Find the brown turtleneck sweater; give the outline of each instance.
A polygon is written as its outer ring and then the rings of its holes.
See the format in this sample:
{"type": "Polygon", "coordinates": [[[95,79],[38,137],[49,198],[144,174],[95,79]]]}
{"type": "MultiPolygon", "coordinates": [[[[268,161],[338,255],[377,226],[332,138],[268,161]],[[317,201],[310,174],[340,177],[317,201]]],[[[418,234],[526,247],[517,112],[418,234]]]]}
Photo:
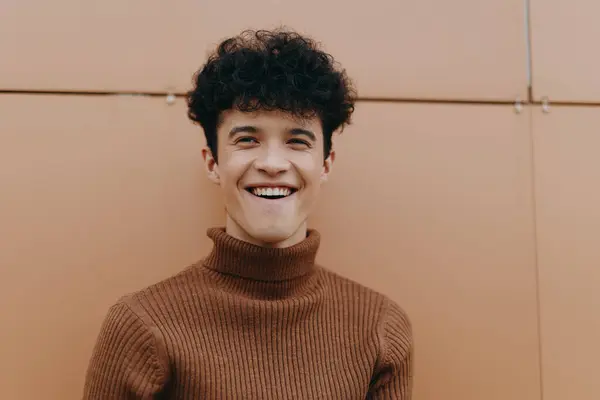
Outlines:
{"type": "Polygon", "coordinates": [[[201,262],[166,280],[123,298],[110,308],[92,355],[85,382],[83,400],[142,399],[314,399],[325,400],[392,399],[407,400],[411,398],[413,345],[409,320],[403,311],[385,296],[318,266],[314,263],[320,240],[319,232],[311,230],[303,242],[289,248],[268,248],[256,246],[231,237],[221,228],[211,228],[207,233],[214,242],[213,251],[201,262]]]}

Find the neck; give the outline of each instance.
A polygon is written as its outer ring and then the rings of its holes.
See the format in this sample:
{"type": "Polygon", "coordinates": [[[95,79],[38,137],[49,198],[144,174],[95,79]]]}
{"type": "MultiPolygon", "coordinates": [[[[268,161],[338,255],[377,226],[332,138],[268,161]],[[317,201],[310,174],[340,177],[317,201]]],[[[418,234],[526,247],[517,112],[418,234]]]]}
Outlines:
{"type": "Polygon", "coordinates": [[[251,235],[245,230],[227,214],[225,231],[229,235],[239,240],[263,247],[280,248],[292,247],[306,239],[308,230],[306,222],[302,223],[294,233],[286,238],[277,237],[269,238],[267,234],[264,238],[256,237],[262,235],[251,235]]]}

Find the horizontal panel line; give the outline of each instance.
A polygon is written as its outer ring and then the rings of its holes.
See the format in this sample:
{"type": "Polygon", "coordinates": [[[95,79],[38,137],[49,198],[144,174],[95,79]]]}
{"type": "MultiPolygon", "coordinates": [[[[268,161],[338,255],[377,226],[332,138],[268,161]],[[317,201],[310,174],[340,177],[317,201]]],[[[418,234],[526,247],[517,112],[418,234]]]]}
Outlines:
{"type": "MultiPolygon", "coordinates": [[[[43,95],[66,96],[101,96],[164,97],[172,95],[178,98],[185,98],[185,93],[151,92],[136,92],[102,91],[78,91],[56,90],[5,90],[0,90],[0,95],[43,95]]],[[[414,103],[437,104],[453,104],[476,105],[514,105],[516,101],[506,100],[486,100],[464,99],[446,99],[424,98],[408,98],[366,97],[358,97],[357,102],[384,103],[414,103]]],[[[596,102],[574,101],[554,101],[550,100],[549,105],[551,106],[600,107],[600,100],[596,102]]],[[[521,105],[540,105],[545,104],[541,101],[537,100],[530,101],[522,100],[521,105]]]]}
{"type": "MultiPolygon", "coordinates": [[[[56,90],[0,90],[0,94],[38,95],[73,96],[119,96],[164,97],[172,95],[178,98],[186,97],[184,93],[152,92],[96,91],[78,91],[56,90]]],[[[513,105],[515,101],[505,100],[480,100],[458,99],[411,98],[358,97],[357,102],[402,103],[413,103],[470,104],[513,105]]],[[[528,104],[524,100],[521,104],[528,104]]]]}
{"type": "MultiPolygon", "coordinates": [[[[454,104],[477,105],[514,105],[516,101],[504,100],[483,100],[461,99],[446,99],[424,98],[387,98],[365,97],[360,97],[356,99],[360,102],[387,103],[416,103],[439,104],[454,104]]],[[[529,104],[522,100],[521,104],[529,104]]]]}
{"type": "MultiPolygon", "coordinates": [[[[578,107],[599,107],[600,105],[600,101],[595,102],[589,101],[591,102],[571,101],[554,101],[550,100],[548,103],[549,107],[555,106],[578,107]]],[[[536,105],[540,105],[545,104],[542,102],[537,100],[534,101],[530,103],[536,105]]]]}
{"type": "Polygon", "coordinates": [[[170,94],[172,94],[178,97],[184,96],[184,94],[156,92],[129,92],[107,91],[79,91],[57,90],[0,90],[0,94],[13,94],[36,95],[82,96],[133,96],[156,97],[165,97],[170,94]]]}

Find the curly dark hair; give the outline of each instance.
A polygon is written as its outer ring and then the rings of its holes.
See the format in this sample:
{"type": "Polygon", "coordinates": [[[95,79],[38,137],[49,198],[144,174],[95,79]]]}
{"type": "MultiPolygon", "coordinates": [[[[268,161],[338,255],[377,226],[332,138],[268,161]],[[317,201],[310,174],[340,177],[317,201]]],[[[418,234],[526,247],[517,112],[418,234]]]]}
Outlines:
{"type": "Polygon", "coordinates": [[[188,115],[191,120],[201,125],[205,133],[207,144],[216,160],[217,154],[217,131],[220,114],[226,110],[236,108],[241,111],[280,110],[302,118],[319,117],[323,128],[325,158],[330,154],[332,133],[350,123],[356,96],[352,83],[344,71],[335,68],[335,62],[332,56],[319,49],[316,41],[289,30],[280,28],[275,30],[244,31],[240,35],[224,40],[209,57],[207,63],[194,75],[194,87],[187,95],[188,115]]]}

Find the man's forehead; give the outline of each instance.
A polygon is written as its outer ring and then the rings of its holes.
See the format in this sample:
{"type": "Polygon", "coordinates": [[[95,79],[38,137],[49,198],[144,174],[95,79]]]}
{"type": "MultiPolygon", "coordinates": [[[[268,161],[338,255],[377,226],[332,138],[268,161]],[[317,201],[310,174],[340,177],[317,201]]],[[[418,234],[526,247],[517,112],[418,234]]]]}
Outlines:
{"type": "Polygon", "coordinates": [[[278,110],[266,110],[244,111],[234,109],[223,112],[221,116],[221,124],[230,128],[235,125],[250,125],[254,126],[258,129],[260,128],[267,129],[270,127],[291,130],[297,128],[301,128],[313,131],[320,128],[320,119],[316,116],[310,116],[296,115],[289,112],[278,110]]]}

